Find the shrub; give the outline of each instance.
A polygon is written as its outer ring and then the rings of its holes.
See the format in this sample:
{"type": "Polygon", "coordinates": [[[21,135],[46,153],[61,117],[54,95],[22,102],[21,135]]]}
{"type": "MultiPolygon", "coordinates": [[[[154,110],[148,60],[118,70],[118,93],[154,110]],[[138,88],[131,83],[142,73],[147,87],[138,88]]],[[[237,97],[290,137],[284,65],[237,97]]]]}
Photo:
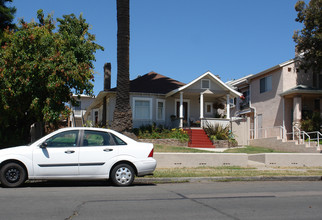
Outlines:
{"type": "Polygon", "coordinates": [[[176,139],[182,141],[180,142],[185,142],[189,140],[189,136],[188,136],[187,132],[182,129],[177,129],[175,128],[170,130],[170,129],[165,128],[162,126],[157,126],[154,124],[150,125],[141,126],[140,128],[133,129],[133,133],[140,139],[176,139]]]}
{"type": "Polygon", "coordinates": [[[319,112],[314,112],[312,116],[305,119],[301,121],[301,129],[307,132],[318,131],[320,131],[320,128],[322,123],[322,119],[319,112]]]}

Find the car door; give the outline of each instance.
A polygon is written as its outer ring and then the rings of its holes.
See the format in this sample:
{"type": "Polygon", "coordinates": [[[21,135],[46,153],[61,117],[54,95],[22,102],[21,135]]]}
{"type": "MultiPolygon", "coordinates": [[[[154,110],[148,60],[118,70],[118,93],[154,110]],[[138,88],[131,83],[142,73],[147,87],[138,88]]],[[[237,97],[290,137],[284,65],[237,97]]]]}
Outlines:
{"type": "Polygon", "coordinates": [[[79,174],[78,171],[79,144],[79,130],[72,130],[59,133],[51,137],[41,144],[43,146],[36,147],[33,152],[33,164],[35,176],[53,177],[55,176],[60,177],[75,176],[79,174]]]}
{"type": "Polygon", "coordinates": [[[102,131],[84,130],[83,132],[81,144],[80,148],[79,161],[79,172],[81,176],[105,176],[109,173],[109,169],[118,154],[118,145],[116,145],[114,140],[110,133],[102,131]]]}

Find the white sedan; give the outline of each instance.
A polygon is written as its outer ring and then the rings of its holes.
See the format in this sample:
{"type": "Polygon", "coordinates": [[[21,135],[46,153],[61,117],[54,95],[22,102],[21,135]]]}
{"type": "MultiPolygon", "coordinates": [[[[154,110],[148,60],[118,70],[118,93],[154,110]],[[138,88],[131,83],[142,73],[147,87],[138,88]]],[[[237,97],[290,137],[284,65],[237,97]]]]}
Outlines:
{"type": "Polygon", "coordinates": [[[17,187],[23,184],[27,179],[31,180],[38,179],[44,180],[49,179],[61,180],[66,179],[111,179],[114,184],[118,186],[127,186],[132,184],[135,176],[139,176],[151,175],[156,167],[156,161],[153,157],[153,144],[137,142],[117,132],[107,129],[79,127],[80,128],[66,128],[58,130],[42,138],[30,145],[10,148],[0,150],[0,181],[3,187],[17,187]]]}

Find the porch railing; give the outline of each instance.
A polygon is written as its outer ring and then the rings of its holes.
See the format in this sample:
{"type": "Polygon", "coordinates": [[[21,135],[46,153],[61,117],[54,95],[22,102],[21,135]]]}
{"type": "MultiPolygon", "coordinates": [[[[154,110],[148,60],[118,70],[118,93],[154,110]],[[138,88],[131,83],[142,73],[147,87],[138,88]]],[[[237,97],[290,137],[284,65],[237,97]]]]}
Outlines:
{"type": "Polygon", "coordinates": [[[250,139],[262,138],[277,137],[278,137],[284,140],[286,139],[286,131],[285,127],[281,126],[276,126],[272,127],[260,128],[256,130],[257,132],[256,138],[255,135],[255,129],[250,129],[250,139]]]}
{"type": "Polygon", "coordinates": [[[205,118],[201,120],[201,127],[207,127],[207,125],[211,125],[215,126],[216,124],[223,125],[221,126],[225,127],[230,125],[230,119],[213,118],[212,118],[205,118]]]}

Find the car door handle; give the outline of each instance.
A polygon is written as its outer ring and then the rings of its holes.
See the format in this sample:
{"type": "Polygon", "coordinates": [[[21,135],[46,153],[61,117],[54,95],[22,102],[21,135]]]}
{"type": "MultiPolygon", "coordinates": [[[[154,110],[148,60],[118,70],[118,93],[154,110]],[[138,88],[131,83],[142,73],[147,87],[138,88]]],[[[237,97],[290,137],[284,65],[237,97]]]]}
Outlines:
{"type": "Polygon", "coordinates": [[[102,151],[108,152],[113,151],[113,149],[105,148],[107,149],[105,149],[102,151]]]}
{"type": "Polygon", "coordinates": [[[67,154],[71,154],[75,152],[74,150],[68,150],[64,152],[67,154]]]}

